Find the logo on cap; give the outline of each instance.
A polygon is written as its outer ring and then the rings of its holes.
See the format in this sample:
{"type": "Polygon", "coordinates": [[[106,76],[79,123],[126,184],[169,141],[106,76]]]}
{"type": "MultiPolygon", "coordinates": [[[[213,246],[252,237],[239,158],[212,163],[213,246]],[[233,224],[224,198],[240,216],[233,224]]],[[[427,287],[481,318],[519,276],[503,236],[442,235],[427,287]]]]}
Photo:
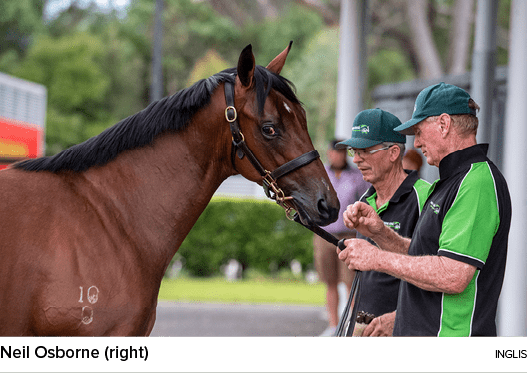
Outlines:
{"type": "Polygon", "coordinates": [[[357,126],[354,126],[352,127],[352,131],[357,131],[363,134],[368,134],[369,132],[369,126],[367,125],[361,125],[357,126]]]}

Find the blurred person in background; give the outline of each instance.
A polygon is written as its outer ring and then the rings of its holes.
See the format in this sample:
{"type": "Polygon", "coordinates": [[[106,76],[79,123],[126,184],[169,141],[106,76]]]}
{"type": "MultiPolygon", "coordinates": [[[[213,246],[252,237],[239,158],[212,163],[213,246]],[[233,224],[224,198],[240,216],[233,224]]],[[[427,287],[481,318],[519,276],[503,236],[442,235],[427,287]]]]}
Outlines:
{"type": "MultiPolygon", "coordinates": [[[[383,221],[385,226],[389,227],[404,237],[411,237],[425,201],[430,184],[418,177],[417,171],[405,170],[403,166],[403,155],[405,150],[406,136],[393,130],[402,123],[396,116],[380,109],[370,109],[360,112],[356,117],[353,124],[351,138],[338,144],[338,148],[349,149],[350,155],[366,181],[373,184],[359,200],[370,205],[383,221]]],[[[360,299],[358,310],[376,316],[362,332],[362,336],[392,336],[399,291],[400,280],[385,273],[373,271],[364,271],[362,275],[360,287],[360,299]]],[[[365,239],[375,246],[374,241],[359,233],[356,238],[365,239]]]]}
{"type": "Polygon", "coordinates": [[[422,156],[419,153],[419,152],[414,149],[410,149],[405,152],[402,163],[403,164],[403,168],[407,170],[413,170],[417,171],[418,175],[420,174],[420,170],[423,164],[422,156]]]}
{"type": "MultiPolygon", "coordinates": [[[[344,282],[349,292],[354,274],[338,258],[334,246],[315,234],[314,239],[314,253],[315,267],[320,279],[326,286],[326,304],[329,326],[320,336],[331,336],[335,333],[339,318],[338,308],[339,304],[338,282],[344,282]]],[[[339,140],[333,140],[330,144],[327,152],[328,164],[325,166],[330,180],[339,198],[341,210],[339,214],[340,219],[347,206],[357,201],[364,192],[369,188],[370,184],[364,181],[360,172],[357,168],[349,165],[347,159],[346,150],[335,149],[339,140]]],[[[338,238],[355,238],[356,232],[348,229],[341,219],[323,228],[338,238]]]]}

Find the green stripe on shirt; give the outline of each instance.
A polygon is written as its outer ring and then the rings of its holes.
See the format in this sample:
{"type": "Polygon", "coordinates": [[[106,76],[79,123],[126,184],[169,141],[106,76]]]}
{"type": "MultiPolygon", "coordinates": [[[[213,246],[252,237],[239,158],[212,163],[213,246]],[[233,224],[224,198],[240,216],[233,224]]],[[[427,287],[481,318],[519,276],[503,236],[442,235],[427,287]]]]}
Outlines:
{"type": "Polygon", "coordinates": [[[449,252],[476,259],[483,263],[486,261],[493,238],[498,228],[500,220],[494,181],[489,166],[486,162],[474,163],[466,175],[458,190],[455,200],[445,216],[439,241],[439,250],[443,249],[449,252]]]}
{"type": "Polygon", "coordinates": [[[476,270],[474,276],[469,284],[463,292],[458,294],[443,294],[440,329],[438,336],[443,337],[463,337],[471,335],[472,325],[477,291],[476,284],[477,278],[479,274],[479,270],[476,270]]]}

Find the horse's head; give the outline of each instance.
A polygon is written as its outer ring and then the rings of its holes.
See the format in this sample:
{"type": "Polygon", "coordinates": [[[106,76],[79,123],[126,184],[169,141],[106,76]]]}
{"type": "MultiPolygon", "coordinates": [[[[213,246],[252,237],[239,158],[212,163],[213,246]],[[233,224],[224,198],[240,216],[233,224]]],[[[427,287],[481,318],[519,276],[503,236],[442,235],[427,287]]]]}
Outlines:
{"type": "Polygon", "coordinates": [[[291,208],[297,211],[304,224],[326,225],[338,219],[339,201],[323,165],[315,151],[307,129],[306,114],[292,89],[289,81],[279,75],[292,44],[269,63],[267,67],[257,66],[250,45],[243,50],[239,58],[234,86],[226,84],[225,90],[227,106],[226,116],[231,125],[233,136],[233,165],[236,171],[248,179],[264,185],[264,190],[287,210],[291,208]]]}

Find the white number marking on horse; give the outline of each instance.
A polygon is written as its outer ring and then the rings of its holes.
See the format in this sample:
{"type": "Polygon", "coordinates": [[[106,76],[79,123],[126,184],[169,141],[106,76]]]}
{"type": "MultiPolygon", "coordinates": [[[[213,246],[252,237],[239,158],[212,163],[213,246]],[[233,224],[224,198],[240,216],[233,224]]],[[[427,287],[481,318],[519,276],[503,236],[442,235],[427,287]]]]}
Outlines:
{"type": "Polygon", "coordinates": [[[88,306],[84,306],[82,309],[82,323],[86,325],[91,323],[93,320],[93,310],[92,308],[88,306]]]}
{"type": "Polygon", "coordinates": [[[94,304],[98,301],[98,297],[99,291],[97,287],[95,286],[91,286],[88,290],[87,296],[88,300],[89,303],[94,304]]]}
{"type": "MultiPolygon", "coordinates": [[[[94,316],[93,309],[89,306],[82,306],[82,315],[81,319],[82,323],[86,324],[90,324],[93,320],[93,314],[94,316]]],[[[87,292],[87,300],[90,304],[94,304],[98,301],[99,295],[99,289],[95,286],[91,286],[87,292]]],[[[80,285],[80,296],[79,303],[84,303],[83,297],[84,295],[84,288],[80,285]]]]}

